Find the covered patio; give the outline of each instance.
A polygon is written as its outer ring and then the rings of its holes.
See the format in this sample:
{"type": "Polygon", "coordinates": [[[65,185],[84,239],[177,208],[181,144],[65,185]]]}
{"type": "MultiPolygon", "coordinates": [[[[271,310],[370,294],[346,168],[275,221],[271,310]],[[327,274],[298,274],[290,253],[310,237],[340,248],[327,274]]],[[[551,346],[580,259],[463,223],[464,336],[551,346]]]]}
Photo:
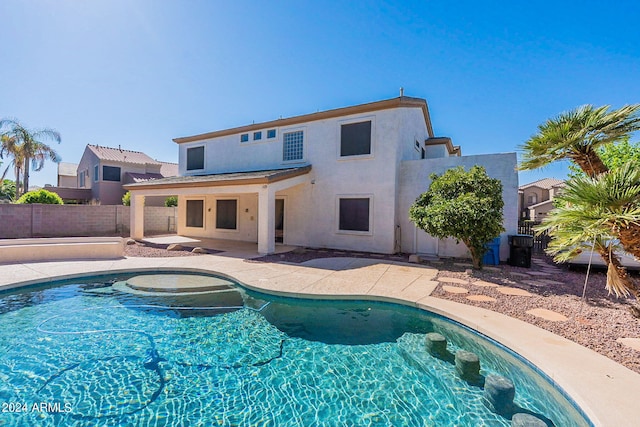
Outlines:
{"type": "Polygon", "coordinates": [[[205,223],[199,226],[201,235],[191,236],[194,233],[185,233],[186,223],[185,215],[178,215],[178,233],[199,239],[230,240],[236,243],[257,243],[257,251],[261,254],[276,253],[276,193],[310,182],[311,164],[300,167],[260,171],[223,173],[218,174],[172,177],[125,185],[125,189],[131,192],[131,210],[130,223],[131,237],[140,240],[144,239],[144,199],[149,196],[178,196],[180,213],[188,212],[179,204],[186,203],[187,198],[203,198],[202,206],[203,216],[211,211],[211,207],[207,208],[204,203],[204,197],[257,196],[257,242],[235,235],[233,239],[219,239],[212,235],[215,229],[205,223]]]}

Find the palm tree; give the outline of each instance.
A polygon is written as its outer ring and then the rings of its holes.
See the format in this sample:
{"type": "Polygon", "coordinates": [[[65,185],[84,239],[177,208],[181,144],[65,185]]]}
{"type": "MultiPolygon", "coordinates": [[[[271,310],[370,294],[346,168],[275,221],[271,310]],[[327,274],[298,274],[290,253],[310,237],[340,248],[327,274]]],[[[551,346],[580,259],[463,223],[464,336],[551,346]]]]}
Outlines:
{"type": "Polygon", "coordinates": [[[523,151],[523,159],[519,167],[520,170],[529,170],[539,168],[555,161],[567,159],[574,161],[587,175],[592,176],[609,171],[596,152],[597,147],[603,145],[620,141],[634,132],[640,129],[640,104],[624,105],[618,110],[609,111],[609,105],[596,108],[591,105],[586,105],[560,115],[547,121],[538,127],[539,132],[533,136],[521,147],[523,151]]]}
{"type": "MultiPolygon", "coordinates": [[[[42,169],[47,158],[55,162],[59,162],[61,160],[59,155],[53,149],[43,142],[39,140],[43,138],[53,140],[60,143],[61,139],[60,134],[55,130],[48,128],[34,130],[30,130],[21,125],[16,119],[4,119],[0,121],[0,129],[7,127],[9,129],[3,133],[6,137],[13,138],[17,144],[21,147],[19,156],[23,163],[23,188],[25,192],[29,189],[29,170],[30,162],[33,170],[38,171],[42,169]]],[[[17,163],[16,153],[12,153],[14,157],[14,164],[17,163]]]]}
{"type": "Polygon", "coordinates": [[[4,179],[10,167],[14,167],[16,194],[16,198],[20,196],[20,190],[21,184],[20,179],[22,172],[22,168],[24,164],[24,160],[22,152],[22,148],[21,144],[17,143],[16,138],[8,135],[1,135],[0,158],[4,158],[5,154],[13,158],[2,174],[2,179],[4,179]]]}
{"type": "Polygon", "coordinates": [[[634,295],[640,301],[640,289],[629,276],[616,255],[621,248],[616,239],[622,229],[640,226],[640,170],[629,163],[624,167],[593,177],[578,176],[568,181],[563,192],[556,200],[557,207],[544,219],[538,231],[547,230],[553,238],[547,251],[558,261],[567,261],[586,249],[591,249],[592,245],[608,266],[607,289],[618,296],[634,295]]]}

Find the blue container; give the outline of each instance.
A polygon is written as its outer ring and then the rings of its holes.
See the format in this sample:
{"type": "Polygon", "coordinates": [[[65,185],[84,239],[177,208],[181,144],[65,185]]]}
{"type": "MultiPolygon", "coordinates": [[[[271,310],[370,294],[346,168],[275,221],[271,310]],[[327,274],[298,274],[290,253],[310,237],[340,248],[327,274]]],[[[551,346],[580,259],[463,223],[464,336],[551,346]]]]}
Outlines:
{"type": "Polygon", "coordinates": [[[485,244],[487,251],[483,257],[483,261],[482,261],[484,265],[500,265],[499,251],[500,253],[500,237],[498,237],[489,242],[485,244]]]}

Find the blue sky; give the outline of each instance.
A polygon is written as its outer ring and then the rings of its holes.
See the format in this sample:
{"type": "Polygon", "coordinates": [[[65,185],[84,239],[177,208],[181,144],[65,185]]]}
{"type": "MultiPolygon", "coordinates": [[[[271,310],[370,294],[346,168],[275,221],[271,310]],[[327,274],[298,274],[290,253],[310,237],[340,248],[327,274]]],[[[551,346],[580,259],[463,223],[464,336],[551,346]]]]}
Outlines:
{"type": "MultiPolygon", "coordinates": [[[[51,127],[61,132],[63,142],[55,147],[64,161],[77,163],[87,143],[140,150],[159,160],[177,161],[177,146],[171,138],[395,97],[404,86],[406,95],[427,99],[436,135],[448,136],[468,154],[516,151],[546,118],[585,103],[619,105],[640,102],[640,3],[626,0],[610,3],[583,1],[482,2],[472,1],[270,1],[22,0],[0,1],[0,117],[15,117],[30,128],[51,127]]],[[[566,165],[555,165],[540,171],[520,173],[521,184],[547,176],[565,178],[566,165]]],[[[31,174],[31,184],[56,183],[56,165],[49,162],[41,172],[31,174]]]]}

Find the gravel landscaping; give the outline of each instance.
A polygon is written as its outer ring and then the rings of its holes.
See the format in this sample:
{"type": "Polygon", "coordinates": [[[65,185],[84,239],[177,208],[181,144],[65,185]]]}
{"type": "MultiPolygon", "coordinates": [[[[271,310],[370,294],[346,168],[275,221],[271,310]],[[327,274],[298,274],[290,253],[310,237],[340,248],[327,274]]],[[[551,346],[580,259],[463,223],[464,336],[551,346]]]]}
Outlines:
{"type": "MultiPolygon", "coordinates": [[[[468,261],[449,259],[422,263],[438,269],[437,279],[440,283],[432,296],[484,308],[517,318],[567,338],[610,358],[636,372],[640,373],[640,352],[616,341],[621,338],[640,338],[640,319],[634,318],[628,309],[633,300],[609,296],[604,288],[606,277],[605,271],[591,270],[584,301],[582,295],[586,271],[582,269],[573,270],[563,266],[557,267],[548,257],[535,257],[530,269],[504,265],[488,267],[480,271],[473,271],[468,261]],[[549,321],[545,317],[556,319],[549,321]]],[[[283,262],[300,263],[311,259],[330,257],[361,257],[403,262],[408,262],[408,255],[386,255],[319,249],[299,249],[283,254],[277,254],[253,259],[246,262],[283,262]]],[[[168,251],[160,247],[151,247],[138,243],[126,247],[125,256],[134,257],[200,256],[190,252],[191,247],[178,251],[168,251]]]]}

